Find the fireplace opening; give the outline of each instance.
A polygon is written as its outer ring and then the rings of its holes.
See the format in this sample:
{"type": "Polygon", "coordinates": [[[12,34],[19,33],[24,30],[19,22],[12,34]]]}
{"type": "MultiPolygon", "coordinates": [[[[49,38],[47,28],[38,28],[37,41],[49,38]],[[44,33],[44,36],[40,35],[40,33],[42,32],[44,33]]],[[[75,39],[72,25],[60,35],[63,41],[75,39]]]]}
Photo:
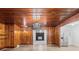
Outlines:
{"type": "Polygon", "coordinates": [[[36,33],[36,41],[44,41],[44,33],[36,33]]]}

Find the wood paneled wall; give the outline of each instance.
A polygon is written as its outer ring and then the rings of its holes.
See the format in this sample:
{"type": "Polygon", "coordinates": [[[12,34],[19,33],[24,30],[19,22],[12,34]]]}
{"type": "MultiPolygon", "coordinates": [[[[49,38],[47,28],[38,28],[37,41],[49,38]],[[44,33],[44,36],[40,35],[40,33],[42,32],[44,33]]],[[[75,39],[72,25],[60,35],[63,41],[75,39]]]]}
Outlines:
{"type": "Polygon", "coordinates": [[[21,37],[20,42],[21,44],[30,45],[33,43],[32,40],[32,31],[30,30],[26,31],[21,31],[21,35],[20,39],[21,37]]]}
{"type": "Polygon", "coordinates": [[[20,41],[21,37],[20,39],[21,33],[21,28],[15,24],[14,25],[14,46],[16,46],[20,44],[20,41]]]}
{"type": "Polygon", "coordinates": [[[54,36],[54,29],[55,31],[54,27],[48,27],[48,44],[54,44],[55,43],[54,36]]]}
{"type": "MultiPolygon", "coordinates": [[[[33,43],[32,40],[32,30],[30,29],[24,31],[22,30],[21,29],[18,25],[12,24],[5,24],[7,25],[3,24],[0,24],[0,34],[4,33],[7,35],[5,37],[7,38],[1,39],[0,40],[0,48],[2,48],[9,47],[7,48],[16,47],[16,46],[21,44],[25,45],[29,45],[33,43]]],[[[60,31],[59,27],[46,27],[48,28],[44,28],[48,30],[48,44],[57,44],[55,45],[60,46],[60,38],[59,40],[60,35],[60,31]]],[[[0,38],[1,38],[1,37],[0,36],[0,38]]]]}
{"type": "Polygon", "coordinates": [[[14,33],[15,43],[14,41],[15,45],[27,45],[30,44],[28,45],[32,44],[32,30],[27,28],[25,31],[23,28],[22,28],[16,25],[14,26],[15,30],[14,33]]]}
{"type": "Polygon", "coordinates": [[[0,24],[0,49],[5,48],[5,41],[6,37],[5,30],[5,25],[1,23],[0,24]]]}
{"type": "Polygon", "coordinates": [[[55,43],[59,48],[60,46],[60,28],[59,27],[55,27],[54,36],[55,43]]]}
{"type": "Polygon", "coordinates": [[[11,48],[16,47],[14,44],[14,24],[4,24],[0,23],[0,49],[5,48],[11,48]]]}
{"type": "Polygon", "coordinates": [[[5,27],[6,39],[5,41],[6,47],[14,47],[14,24],[5,24],[5,27]]]}
{"type": "Polygon", "coordinates": [[[58,27],[48,27],[48,44],[57,44],[55,45],[60,46],[60,28],[58,27]]]}

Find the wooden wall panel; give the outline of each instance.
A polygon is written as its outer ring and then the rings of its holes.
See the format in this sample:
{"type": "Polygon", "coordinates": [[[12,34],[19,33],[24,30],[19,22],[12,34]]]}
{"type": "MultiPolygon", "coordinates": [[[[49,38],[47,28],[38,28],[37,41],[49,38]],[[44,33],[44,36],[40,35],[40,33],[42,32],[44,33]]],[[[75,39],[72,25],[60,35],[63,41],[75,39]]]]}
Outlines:
{"type": "Polygon", "coordinates": [[[54,44],[55,43],[54,40],[54,27],[48,27],[48,44],[54,44]]]}
{"type": "Polygon", "coordinates": [[[27,44],[32,44],[33,43],[32,40],[32,31],[27,31],[29,32],[25,34],[27,34],[27,39],[28,37],[27,41],[27,44]]]}
{"type": "Polygon", "coordinates": [[[0,49],[6,48],[5,47],[5,39],[0,39],[0,49]]]}
{"type": "Polygon", "coordinates": [[[20,41],[21,37],[20,39],[21,35],[21,28],[15,24],[14,27],[14,46],[16,46],[20,44],[20,41]]]}
{"type": "Polygon", "coordinates": [[[54,38],[55,36],[55,43],[59,48],[60,46],[60,28],[59,27],[55,27],[54,38]]]}
{"type": "Polygon", "coordinates": [[[21,42],[20,40],[21,44],[25,45],[29,44],[28,45],[32,44],[32,31],[28,30],[29,31],[21,31],[21,42]]]}
{"type": "Polygon", "coordinates": [[[60,28],[58,27],[48,27],[48,44],[56,44],[54,45],[60,46],[60,28]]]}
{"type": "Polygon", "coordinates": [[[5,46],[5,41],[6,37],[5,32],[5,25],[1,23],[0,24],[0,49],[4,48],[5,46]]]}
{"type": "Polygon", "coordinates": [[[15,47],[14,46],[14,24],[5,24],[5,27],[6,39],[5,43],[7,48],[15,47]]]}
{"type": "Polygon", "coordinates": [[[22,32],[18,31],[14,31],[14,46],[16,46],[20,44],[20,35],[21,37],[20,33],[22,32]]]}
{"type": "Polygon", "coordinates": [[[14,43],[15,47],[17,45],[27,45],[28,43],[28,45],[32,44],[32,30],[27,28],[26,30],[25,28],[25,30],[17,25],[15,25],[14,28],[15,28],[14,35],[14,43]]]}

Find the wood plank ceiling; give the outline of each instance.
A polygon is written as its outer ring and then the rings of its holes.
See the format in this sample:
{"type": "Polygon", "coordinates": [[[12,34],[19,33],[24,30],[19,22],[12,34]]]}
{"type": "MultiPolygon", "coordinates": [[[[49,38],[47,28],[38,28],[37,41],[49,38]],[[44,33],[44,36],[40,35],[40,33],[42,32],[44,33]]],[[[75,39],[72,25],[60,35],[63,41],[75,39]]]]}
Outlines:
{"type": "MultiPolygon", "coordinates": [[[[37,22],[45,23],[46,20],[46,25],[44,26],[50,26],[48,27],[54,26],[52,27],[56,26],[61,23],[66,19],[78,13],[79,13],[79,9],[77,8],[42,8],[42,11],[41,12],[37,11],[36,13],[38,13],[38,14],[41,13],[40,17],[41,15],[41,17],[39,21],[37,22]]],[[[31,8],[0,8],[0,22],[1,22],[5,23],[3,22],[8,23],[13,23],[14,19],[16,21],[14,23],[18,25],[18,26],[22,26],[23,22],[24,17],[25,18],[28,26],[33,26],[31,25],[35,22],[32,17],[33,16],[32,12],[33,14],[33,9],[31,8]],[[3,20],[5,21],[2,21],[3,20]]],[[[39,9],[41,9],[40,7],[39,9]]],[[[39,15],[37,15],[37,16],[38,16],[39,15]]]]}

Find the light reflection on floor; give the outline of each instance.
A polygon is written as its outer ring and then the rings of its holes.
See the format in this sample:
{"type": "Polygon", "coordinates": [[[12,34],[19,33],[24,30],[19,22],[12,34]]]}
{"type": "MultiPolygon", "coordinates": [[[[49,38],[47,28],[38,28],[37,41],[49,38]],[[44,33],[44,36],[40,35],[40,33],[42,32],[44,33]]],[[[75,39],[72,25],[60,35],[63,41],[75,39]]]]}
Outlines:
{"type": "Polygon", "coordinates": [[[69,46],[71,47],[60,47],[60,48],[53,45],[20,45],[20,47],[12,48],[6,48],[1,51],[79,51],[79,47],[69,46]]]}

